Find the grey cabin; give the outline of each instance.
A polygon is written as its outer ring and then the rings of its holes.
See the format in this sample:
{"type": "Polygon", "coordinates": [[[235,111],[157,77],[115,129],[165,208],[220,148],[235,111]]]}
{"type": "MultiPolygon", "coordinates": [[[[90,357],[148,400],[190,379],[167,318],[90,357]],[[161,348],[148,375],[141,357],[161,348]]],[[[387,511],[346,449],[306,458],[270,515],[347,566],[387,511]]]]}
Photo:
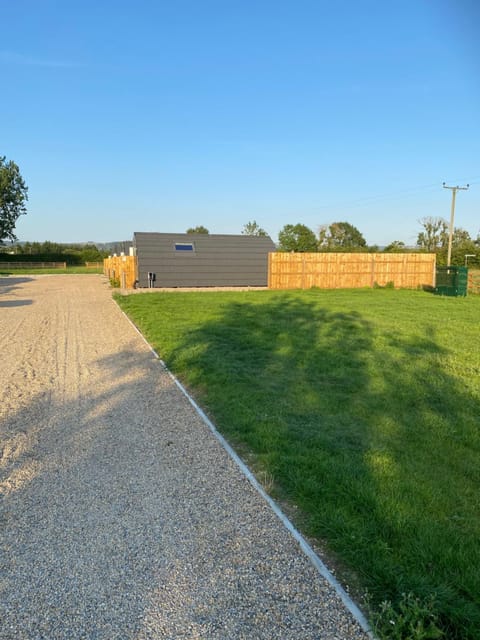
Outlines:
{"type": "Polygon", "coordinates": [[[224,286],[268,286],[268,254],[276,249],[270,237],[240,235],[186,234],[143,232],[135,232],[133,239],[134,251],[137,257],[138,279],[138,287],[195,287],[224,286]]]}

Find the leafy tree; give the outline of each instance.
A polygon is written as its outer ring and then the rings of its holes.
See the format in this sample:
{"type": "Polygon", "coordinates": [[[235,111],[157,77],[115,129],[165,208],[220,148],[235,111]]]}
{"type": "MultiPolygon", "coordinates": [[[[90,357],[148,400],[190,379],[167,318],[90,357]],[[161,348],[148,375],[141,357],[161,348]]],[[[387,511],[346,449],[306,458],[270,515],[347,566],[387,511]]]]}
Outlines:
{"type": "MultiPolygon", "coordinates": [[[[424,230],[418,234],[417,245],[420,249],[437,253],[437,264],[442,265],[447,265],[449,233],[449,225],[444,219],[427,217],[420,221],[424,230]]],[[[477,255],[479,250],[478,239],[473,241],[468,232],[461,228],[454,228],[452,236],[452,245],[451,264],[455,266],[461,266],[465,264],[465,255],[477,255]]],[[[477,264],[477,258],[470,258],[468,262],[471,266],[477,264]]]]}
{"type": "Polygon", "coordinates": [[[455,227],[453,231],[452,238],[452,246],[467,243],[473,242],[470,236],[469,232],[461,228],[457,228],[455,227]]]}
{"type": "Polygon", "coordinates": [[[187,229],[186,233],[189,234],[209,234],[209,230],[205,227],[201,225],[196,227],[187,229]]]}
{"type": "Polygon", "coordinates": [[[347,222],[336,222],[329,225],[325,225],[320,228],[318,245],[320,250],[325,251],[347,251],[366,250],[368,247],[365,239],[359,230],[354,226],[347,222]]]}
{"type": "MultiPolygon", "coordinates": [[[[437,253],[437,264],[442,265],[447,265],[449,233],[449,225],[443,218],[425,218],[420,221],[424,230],[418,234],[417,245],[420,249],[437,253]]],[[[455,266],[461,266],[465,264],[465,255],[476,255],[479,251],[478,240],[472,240],[468,231],[461,228],[454,228],[452,236],[452,245],[451,264],[455,266]]],[[[468,265],[474,265],[478,263],[478,258],[469,258],[468,265]]]]}
{"type": "Polygon", "coordinates": [[[291,252],[317,252],[317,241],[314,232],[303,224],[295,224],[297,225],[286,224],[280,231],[278,237],[280,251],[291,252]]]}
{"type": "MultiPolygon", "coordinates": [[[[474,240],[470,236],[470,235],[466,230],[459,228],[454,228],[452,239],[452,245],[451,264],[455,266],[463,266],[465,263],[465,255],[476,256],[468,258],[468,265],[473,266],[477,265],[479,261],[478,254],[480,253],[479,248],[474,240]]],[[[447,260],[447,249],[441,251],[438,260],[439,264],[446,264],[447,260]]]]}
{"type": "Polygon", "coordinates": [[[249,222],[244,225],[242,232],[243,235],[254,236],[260,236],[265,237],[268,235],[266,231],[258,225],[255,220],[249,222]]]}
{"type": "Polygon", "coordinates": [[[27,213],[25,204],[28,199],[27,193],[28,189],[20,173],[19,168],[16,163],[11,160],[7,162],[5,156],[0,157],[0,244],[3,244],[4,239],[13,240],[17,239],[14,233],[16,222],[19,216],[27,213]]]}
{"type": "Polygon", "coordinates": [[[407,251],[406,246],[404,242],[402,241],[395,240],[388,245],[384,248],[384,252],[395,252],[401,253],[407,251]]]}
{"type": "Polygon", "coordinates": [[[80,255],[82,262],[100,262],[109,255],[107,251],[101,251],[95,244],[89,244],[80,249],[80,255]]]}
{"type": "MultiPolygon", "coordinates": [[[[480,264],[480,253],[478,248],[473,241],[471,241],[457,245],[452,244],[451,265],[456,266],[465,266],[465,256],[470,256],[467,261],[468,267],[477,266],[480,264]]],[[[438,260],[439,264],[446,264],[447,260],[447,256],[445,252],[445,256],[438,260]]]]}
{"type": "Polygon", "coordinates": [[[449,228],[448,224],[443,218],[437,217],[426,217],[420,220],[423,230],[417,235],[417,246],[421,249],[430,252],[436,252],[447,247],[448,243],[449,228]]]}

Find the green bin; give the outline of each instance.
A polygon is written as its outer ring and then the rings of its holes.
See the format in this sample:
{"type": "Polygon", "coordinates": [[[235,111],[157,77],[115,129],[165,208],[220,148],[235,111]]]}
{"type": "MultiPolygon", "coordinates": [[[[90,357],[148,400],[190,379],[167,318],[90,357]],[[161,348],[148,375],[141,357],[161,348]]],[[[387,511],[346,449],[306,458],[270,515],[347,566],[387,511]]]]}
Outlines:
{"type": "Polygon", "coordinates": [[[468,287],[468,267],[460,267],[451,266],[447,267],[436,267],[436,279],[435,294],[439,295],[452,296],[456,297],[461,296],[466,296],[468,287]]]}

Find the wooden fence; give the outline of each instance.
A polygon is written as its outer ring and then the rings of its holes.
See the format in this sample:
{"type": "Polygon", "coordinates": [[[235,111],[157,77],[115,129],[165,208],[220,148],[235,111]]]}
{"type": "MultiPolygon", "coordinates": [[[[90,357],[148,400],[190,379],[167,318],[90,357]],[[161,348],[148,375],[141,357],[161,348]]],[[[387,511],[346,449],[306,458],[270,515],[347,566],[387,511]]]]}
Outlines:
{"type": "Polygon", "coordinates": [[[480,270],[474,269],[469,269],[468,274],[468,293],[480,294],[480,270]]]}
{"type": "Polygon", "coordinates": [[[105,259],[103,263],[104,274],[119,286],[125,289],[132,289],[137,279],[137,260],[135,256],[131,256],[114,256],[105,259]]]}
{"type": "Polygon", "coordinates": [[[435,254],[403,253],[284,253],[269,253],[268,287],[272,289],[307,289],[313,287],[327,289],[384,286],[391,283],[395,288],[435,287],[435,254]]]}

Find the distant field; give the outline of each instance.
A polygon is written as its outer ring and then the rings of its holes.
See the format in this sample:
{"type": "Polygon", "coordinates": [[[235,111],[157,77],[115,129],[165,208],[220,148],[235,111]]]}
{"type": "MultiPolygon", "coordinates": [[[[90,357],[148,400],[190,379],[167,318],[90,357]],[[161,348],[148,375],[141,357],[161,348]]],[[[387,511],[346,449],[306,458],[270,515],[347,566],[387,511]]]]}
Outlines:
{"type": "Polygon", "coordinates": [[[269,487],[276,499],[298,506],[296,521],[306,534],[317,539],[358,596],[368,590],[379,636],[386,638],[415,638],[478,639],[480,635],[480,402],[479,297],[442,298],[421,291],[362,290],[349,291],[160,293],[116,298],[175,374],[187,385],[221,430],[269,487]]]}
{"type": "Polygon", "coordinates": [[[103,268],[90,267],[72,266],[65,269],[61,268],[48,268],[8,269],[3,269],[0,265],[0,275],[16,275],[47,274],[98,274],[103,273],[103,268]]]}

